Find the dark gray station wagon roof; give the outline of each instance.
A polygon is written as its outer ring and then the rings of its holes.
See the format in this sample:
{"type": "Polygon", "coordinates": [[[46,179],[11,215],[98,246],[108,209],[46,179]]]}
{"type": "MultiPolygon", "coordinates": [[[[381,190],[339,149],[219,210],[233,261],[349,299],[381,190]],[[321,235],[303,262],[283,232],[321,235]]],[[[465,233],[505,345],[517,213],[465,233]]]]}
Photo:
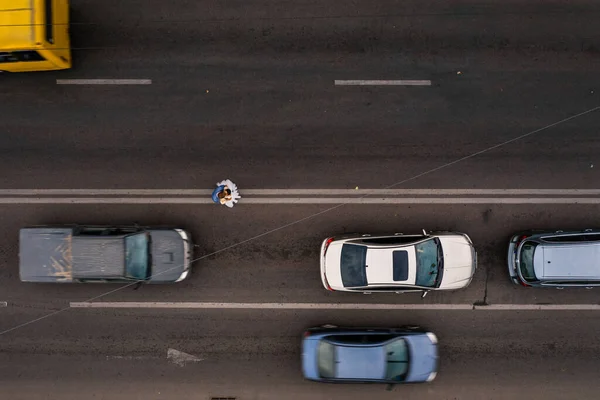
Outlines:
{"type": "Polygon", "coordinates": [[[89,282],[93,281],[120,282],[135,280],[142,280],[151,283],[167,283],[176,282],[185,278],[189,270],[191,253],[187,233],[181,229],[167,228],[157,229],[121,226],[62,226],[58,227],[40,227],[24,228],[20,230],[20,279],[25,282],[89,282]]]}
{"type": "Polygon", "coordinates": [[[20,277],[22,281],[39,282],[71,282],[73,278],[72,251],[72,229],[66,228],[27,228],[20,230],[20,277]]]}
{"type": "Polygon", "coordinates": [[[98,278],[123,278],[125,273],[125,244],[122,236],[111,237],[73,236],[73,228],[26,228],[20,230],[20,276],[22,281],[45,282],[71,282],[75,279],[98,278]]]}
{"type": "Polygon", "coordinates": [[[72,238],[72,255],[73,279],[97,278],[115,279],[125,277],[125,242],[123,237],[92,237],[76,236],[72,238]]]}

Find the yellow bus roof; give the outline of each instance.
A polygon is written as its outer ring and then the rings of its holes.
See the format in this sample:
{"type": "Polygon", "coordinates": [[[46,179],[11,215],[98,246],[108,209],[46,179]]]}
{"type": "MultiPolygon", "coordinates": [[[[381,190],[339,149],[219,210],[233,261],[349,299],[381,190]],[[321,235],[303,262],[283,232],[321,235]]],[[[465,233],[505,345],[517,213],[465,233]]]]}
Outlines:
{"type": "Polygon", "coordinates": [[[38,47],[35,42],[34,17],[34,0],[0,0],[0,51],[25,49],[38,47]]]}

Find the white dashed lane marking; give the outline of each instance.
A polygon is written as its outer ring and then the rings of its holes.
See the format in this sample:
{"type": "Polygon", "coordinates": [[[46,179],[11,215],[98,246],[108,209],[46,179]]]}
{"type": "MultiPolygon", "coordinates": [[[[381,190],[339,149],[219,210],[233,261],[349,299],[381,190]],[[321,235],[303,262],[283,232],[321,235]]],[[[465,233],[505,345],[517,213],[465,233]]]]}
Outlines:
{"type": "Polygon", "coordinates": [[[333,85],[340,86],[431,86],[431,80],[335,80],[333,85]]]}

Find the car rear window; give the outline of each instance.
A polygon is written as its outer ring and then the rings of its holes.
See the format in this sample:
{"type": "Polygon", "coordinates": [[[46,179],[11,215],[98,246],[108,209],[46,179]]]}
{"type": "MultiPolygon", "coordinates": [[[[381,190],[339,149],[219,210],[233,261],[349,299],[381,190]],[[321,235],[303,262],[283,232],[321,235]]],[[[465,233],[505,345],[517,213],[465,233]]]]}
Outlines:
{"type": "Polygon", "coordinates": [[[534,265],[533,263],[535,250],[538,244],[534,242],[528,241],[523,244],[521,251],[519,262],[520,271],[523,278],[527,281],[536,281],[537,279],[534,270],[534,265]]]}
{"type": "Polygon", "coordinates": [[[341,276],[344,287],[359,287],[367,285],[366,272],[366,259],[367,247],[358,245],[345,244],[342,246],[341,257],[341,276]]]}
{"type": "Polygon", "coordinates": [[[407,251],[393,251],[393,281],[406,281],[408,278],[408,255],[407,251]]]}

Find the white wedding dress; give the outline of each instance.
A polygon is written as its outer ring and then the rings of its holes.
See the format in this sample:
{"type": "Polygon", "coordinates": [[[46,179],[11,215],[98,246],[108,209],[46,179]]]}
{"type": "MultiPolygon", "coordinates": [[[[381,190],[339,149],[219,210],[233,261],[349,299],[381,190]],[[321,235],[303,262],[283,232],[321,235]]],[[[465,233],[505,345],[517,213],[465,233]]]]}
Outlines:
{"type": "Polygon", "coordinates": [[[226,186],[230,189],[232,199],[224,203],[227,207],[232,208],[235,202],[236,204],[241,197],[238,191],[236,184],[234,184],[231,180],[227,179],[217,183],[217,186],[225,185],[226,186]]]}

